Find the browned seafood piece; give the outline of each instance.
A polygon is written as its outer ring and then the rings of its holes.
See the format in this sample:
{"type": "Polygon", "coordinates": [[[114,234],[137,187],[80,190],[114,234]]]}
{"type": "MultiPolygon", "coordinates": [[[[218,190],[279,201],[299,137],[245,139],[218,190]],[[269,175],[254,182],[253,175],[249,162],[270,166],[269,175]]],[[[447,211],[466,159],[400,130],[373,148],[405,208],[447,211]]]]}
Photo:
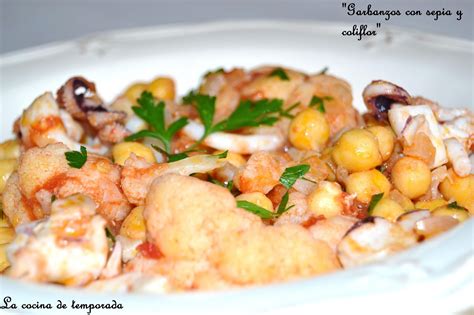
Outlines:
{"type": "Polygon", "coordinates": [[[107,108],[101,98],[97,95],[95,84],[80,76],[76,76],[69,79],[57,92],[57,100],[59,105],[64,108],[77,120],[81,121],[93,129],[98,135],[101,141],[115,143],[122,141],[122,140],[131,133],[125,128],[124,124],[127,117],[127,113],[120,111],[114,111],[107,108]]]}
{"type": "Polygon", "coordinates": [[[370,113],[374,115],[377,120],[387,120],[388,116],[388,111],[393,103],[407,105],[411,103],[411,97],[409,93],[401,87],[389,82],[381,80],[374,80],[363,90],[363,99],[366,106],[370,113]]]}

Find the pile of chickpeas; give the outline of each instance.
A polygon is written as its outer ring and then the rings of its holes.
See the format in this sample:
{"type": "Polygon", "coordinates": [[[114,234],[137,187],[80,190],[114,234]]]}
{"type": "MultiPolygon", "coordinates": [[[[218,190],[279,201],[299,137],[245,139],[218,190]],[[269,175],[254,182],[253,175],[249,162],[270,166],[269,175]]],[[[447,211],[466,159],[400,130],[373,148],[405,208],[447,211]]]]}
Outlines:
{"type": "MultiPolygon", "coordinates": [[[[381,216],[393,221],[406,211],[417,209],[424,209],[433,210],[432,215],[449,215],[461,221],[469,218],[469,212],[456,207],[448,207],[448,202],[456,201],[458,205],[474,213],[474,175],[460,177],[455,174],[452,169],[448,169],[448,177],[438,186],[443,197],[425,201],[417,201],[431,189],[432,174],[429,166],[422,160],[414,157],[406,156],[401,157],[392,165],[389,172],[382,172],[377,169],[391,158],[397,141],[394,133],[391,127],[387,125],[370,125],[364,128],[359,128],[348,130],[341,135],[334,146],[326,147],[329,140],[329,126],[322,112],[309,108],[300,112],[291,122],[289,133],[289,141],[296,148],[302,150],[316,150],[323,151],[322,156],[327,155],[335,165],[346,169],[349,174],[343,183],[347,193],[355,195],[359,203],[368,204],[374,195],[383,193],[383,197],[376,205],[371,214],[375,216],[381,216]]],[[[339,185],[335,184],[316,188],[308,197],[309,208],[322,215],[329,216],[340,213],[340,206],[334,200],[342,191],[339,185]]]]}
{"type": "MultiPolygon", "coordinates": [[[[432,210],[434,215],[450,215],[461,221],[469,217],[469,213],[460,209],[447,206],[449,202],[455,201],[461,206],[474,212],[474,174],[461,178],[450,169],[448,170],[449,176],[440,184],[439,188],[444,198],[425,201],[417,201],[431,189],[431,171],[429,166],[423,161],[414,157],[406,156],[400,158],[391,167],[390,172],[381,172],[378,168],[392,157],[397,139],[391,127],[387,125],[369,124],[368,127],[352,129],[342,134],[333,146],[328,146],[330,139],[330,127],[324,113],[314,108],[307,108],[298,113],[291,121],[288,137],[290,144],[298,150],[322,151],[319,161],[331,160],[334,164],[347,170],[349,174],[342,184],[346,192],[357,197],[357,201],[367,205],[374,195],[383,193],[383,197],[373,209],[372,214],[394,220],[406,211],[417,209],[425,209],[432,210]]],[[[308,205],[311,211],[320,215],[331,216],[341,213],[341,204],[338,199],[343,191],[341,185],[337,183],[335,174],[331,174],[326,182],[316,188],[308,197],[308,205]]],[[[148,83],[137,83],[130,86],[124,94],[131,102],[135,101],[143,91],[150,91],[157,99],[170,100],[175,99],[175,87],[172,78],[158,77],[148,83]]],[[[122,165],[132,152],[150,162],[156,162],[153,152],[149,147],[137,142],[125,142],[114,146],[112,152],[115,163],[122,165]]],[[[263,193],[254,192],[238,195],[237,199],[251,202],[273,212],[272,201],[263,193]]],[[[227,159],[232,159],[237,167],[245,165],[245,158],[233,152],[227,159]]]]}

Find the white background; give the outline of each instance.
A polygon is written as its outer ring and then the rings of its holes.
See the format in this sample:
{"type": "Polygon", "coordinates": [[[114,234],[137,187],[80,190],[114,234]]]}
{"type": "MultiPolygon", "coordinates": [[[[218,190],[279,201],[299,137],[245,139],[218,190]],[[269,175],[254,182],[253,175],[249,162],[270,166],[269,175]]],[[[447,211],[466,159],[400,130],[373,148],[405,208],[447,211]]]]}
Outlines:
{"type": "Polygon", "coordinates": [[[149,26],[174,23],[188,23],[230,19],[278,19],[340,21],[352,23],[373,22],[382,22],[382,26],[387,25],[404,26],[434,33],[473,40],[473,12],[474,0],[396,0],[353,1],[362,9],[371,3],[375,9],[396,9],[405,10],[410,8],[425,9],[440,9],[463,10],[464,14],[462,21],[456,21],[454,17],[442,17],[436,22],[430,17],[396,17],[387,22],[379,17],[355,17],[347,16],[341,4],[350,0],[206,0],[200,1],[184,0],[26,0],[0,0],[1,6],[0,31],[0,53],[2,53],[55,41],[70,39],[99,31],[124,28],[149,26]]]}

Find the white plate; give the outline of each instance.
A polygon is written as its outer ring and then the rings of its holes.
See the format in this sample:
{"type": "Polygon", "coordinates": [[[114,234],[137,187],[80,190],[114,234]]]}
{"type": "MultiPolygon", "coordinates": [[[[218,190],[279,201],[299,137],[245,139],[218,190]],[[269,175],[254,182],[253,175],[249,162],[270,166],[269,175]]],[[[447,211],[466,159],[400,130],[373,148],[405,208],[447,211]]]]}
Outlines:
{"type": "MultiPolygon", "coordinates": [[[[362,110],[361,90],[373,79],[383,79],[392,81],[404,87],[412,94],[425,96],[438,101],[445,106],[461,106],[473,108],[473,43],[425,34],[384,27],[378,36],[361,41],[339,35],[350,25],[269,21],[246,21],[177,26],[103,33],[73,41],[36,48],[4,55],[1,59],[1,122],[0,139],[11,137],[11,127],[14,120],[35,97],[46,90],[54,91],[72,75],[82,75],[95,82],[101,95],[109,102],[132,81],[150,79],[159,74],[169,75],[177,80],[179,94],[183,94],[197,85],[201,75],[209,69],[239,66],[247,68],[263,64],[280,64],[313,73],[329,65],[330,72],[349,81],[353,87],[356,106],[362,110]]],[[[58,298],[69,303],[73,299],[82,303],[111,301],[114,297],[130,312],[155,310],[160,313],[211,311],[255,311],[332,312],[353,311],[357,307],[362,311],[377,310],[381,312],[420,311],[452,312],[472,306],[472,293],[474,278],[473,236],[474,220],[470,221],[441,236],[378,264],[365,266],[325,276],[283,284],[221,293],[200,293],[172,294],[163,296],[129,295],[105,295],[43,285],[29,284],[2,278],[0,283],[2,295],[10,295],[15,302],[52,302],[54,307],[58,298]]]]}

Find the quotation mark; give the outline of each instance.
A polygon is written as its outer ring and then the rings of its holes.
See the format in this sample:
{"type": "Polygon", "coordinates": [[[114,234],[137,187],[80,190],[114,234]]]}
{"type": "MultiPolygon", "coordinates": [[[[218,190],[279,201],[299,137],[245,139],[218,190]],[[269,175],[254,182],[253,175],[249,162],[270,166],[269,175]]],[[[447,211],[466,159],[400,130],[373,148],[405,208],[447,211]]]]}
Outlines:
{"type": "Polygon", "coordinates": [[[345,8],[347,7],[347,3],[342,3],[342,7],[345,8]]]}
{"type": "Polygon", "coordinates": [[[376,23],[376,27],[379,28],[381,27],[381,23],[376,23]]]}

